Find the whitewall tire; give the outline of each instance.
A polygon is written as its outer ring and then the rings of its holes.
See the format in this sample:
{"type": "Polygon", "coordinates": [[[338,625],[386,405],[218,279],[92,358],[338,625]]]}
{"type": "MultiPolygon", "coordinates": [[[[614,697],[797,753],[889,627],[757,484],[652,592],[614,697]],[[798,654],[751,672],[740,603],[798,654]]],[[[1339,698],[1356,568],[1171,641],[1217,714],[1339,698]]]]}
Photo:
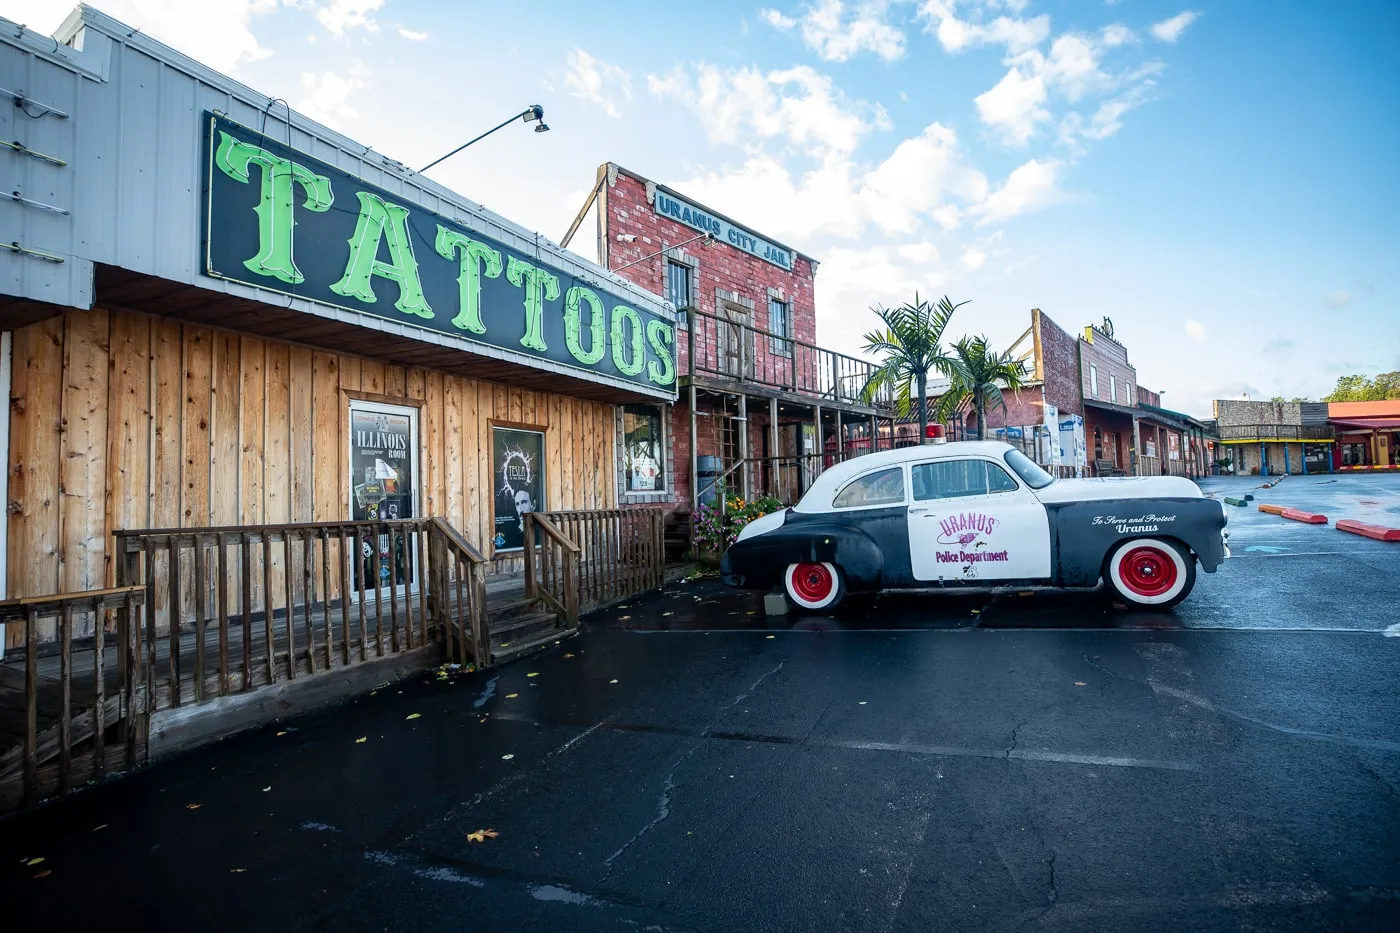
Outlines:
{"type": "Polygon", "coordinates": [[[1112,590],[1123,602],[1135,606],[1166,608],[1180,603],[1193,590],[1195,579],[1195,561],[1177,543],[1155,538],[1138,538],[1125,541],[1118,545],[1107,559],[1105,575],[1112,590]]]}
{"type": "Polygon", "coordinates": [[[814,563],[792,563],[785,569],[783,576],[784,589],[789,600],[796,606],[802,609],[815,612],[830,612],[840,603],[845,591],[844,579],[838,567],[828,562],[814,563]]]}

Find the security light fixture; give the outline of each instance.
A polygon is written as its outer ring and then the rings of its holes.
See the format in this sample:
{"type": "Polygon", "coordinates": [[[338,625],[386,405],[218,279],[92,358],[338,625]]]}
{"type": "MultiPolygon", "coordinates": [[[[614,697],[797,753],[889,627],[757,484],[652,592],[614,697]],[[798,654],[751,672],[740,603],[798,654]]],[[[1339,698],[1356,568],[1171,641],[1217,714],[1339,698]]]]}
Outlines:
{"type": "Polygon", "coordinates": [[[549,132],[550,127],[543,122],[543,107],[536,104],[513,116],[487,131],[472,139],[443,156],[420,169],[418,173],[420,174],[451,157],[466,148],[517,120],[521,120],[526,123],[537,122],[535,133],[549,132]]]}

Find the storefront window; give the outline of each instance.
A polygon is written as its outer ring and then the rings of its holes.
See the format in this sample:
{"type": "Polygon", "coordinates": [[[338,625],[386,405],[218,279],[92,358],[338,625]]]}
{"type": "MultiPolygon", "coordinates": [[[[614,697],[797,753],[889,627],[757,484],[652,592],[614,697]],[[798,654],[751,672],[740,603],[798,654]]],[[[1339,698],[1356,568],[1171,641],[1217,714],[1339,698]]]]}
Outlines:
{"type": "Polygon", "coordinates": [[[693,304],[691,270],[689,266],[668,258],[667,263],[667,298],[677,307],[677,325],[683,329],[689,327],[689,310],[693,304]]]}
{"type": "MultiPolygon", "coordinates": [[[[350,406],[350,514],[354,521],[389,521],[414,517],[417,481],[417,409],[355,401],[350,406]]],[[[391,554],[389,536],[365,532],[360,534],[360,545],[352,565],[356,588],[362,591],[378,586],[401,586],[416,579],[411,548],[412,535],[394,536],[394,546],[391,554]]]]}
{"type": "Polygon", "coordinates": [[[665,490],[664,463],[664,453],[661,411],[657,406],[625,406],[623,414],[625,488],[627,492],[658,492],[665,490]]]}

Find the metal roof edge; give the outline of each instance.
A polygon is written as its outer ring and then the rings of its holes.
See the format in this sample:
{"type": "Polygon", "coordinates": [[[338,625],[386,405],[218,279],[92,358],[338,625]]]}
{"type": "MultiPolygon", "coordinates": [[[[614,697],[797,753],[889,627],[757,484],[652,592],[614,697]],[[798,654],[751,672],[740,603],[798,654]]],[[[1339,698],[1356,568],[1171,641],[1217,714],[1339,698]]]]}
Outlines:
{"type": "MultiPolygon", "coordinates": [[[[533,231],[460,194],[409,169],[401,162],[328,127],[288,107],[290,122],[297,129],[357,157],[376,156],[384,169],[397,172],[407,186],[438,198],[456,208],[523,239],[534,240],[554,261],[584,277],[600,279],[628,295],[650,312],[663,317],[673,312],[653,293],[559,245],[539,231],[533,231]]],[[[105,13],[84,4],[75,11],[82,25],[149,55],[258,109],[269,108],[274,101],[283,101],[255,90],[233,78],[201,63],[105,13]]],[[[419,209],[432,210],[420,203],[419,209]]],[[[74,21],[73,15],[64,24],[74,21]]]]}

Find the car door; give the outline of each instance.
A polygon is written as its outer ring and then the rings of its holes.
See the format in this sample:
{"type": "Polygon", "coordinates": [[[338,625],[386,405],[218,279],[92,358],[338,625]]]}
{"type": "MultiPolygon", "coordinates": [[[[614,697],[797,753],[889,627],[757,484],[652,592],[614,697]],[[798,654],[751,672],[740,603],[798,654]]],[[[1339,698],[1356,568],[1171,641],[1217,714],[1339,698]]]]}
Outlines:
{"type": "Polygon", "coordinates": [[[1050,536],[1046,509],[1028,488],[998,462],[984,458],[956,457],[917,463],[910,465],[911,495],[908,517],[911,563],[914,579],[920,582],[1048,579],[1051,574],[1050,536]]]}

